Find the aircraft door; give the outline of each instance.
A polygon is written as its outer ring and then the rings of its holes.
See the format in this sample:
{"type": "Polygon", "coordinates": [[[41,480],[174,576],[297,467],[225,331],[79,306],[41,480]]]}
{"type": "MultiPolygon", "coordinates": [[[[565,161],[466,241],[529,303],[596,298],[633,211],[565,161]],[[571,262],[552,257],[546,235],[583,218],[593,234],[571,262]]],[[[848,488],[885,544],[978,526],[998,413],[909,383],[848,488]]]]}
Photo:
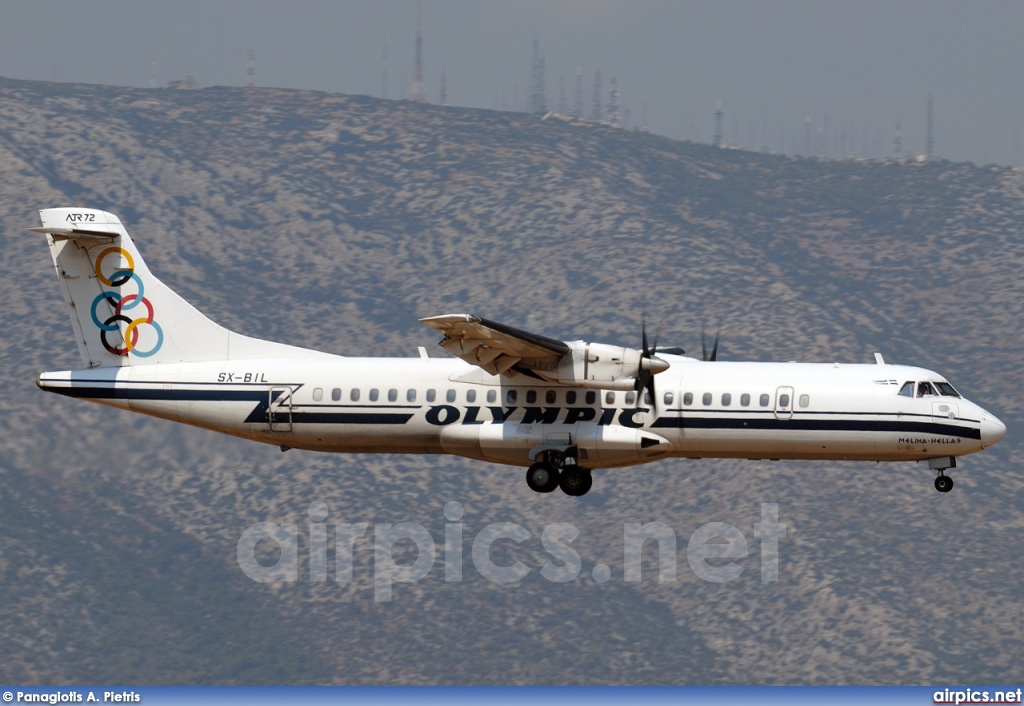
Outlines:
{"type": "Polygon", "coordinates": [[[791,419],[793,415],[794,395],[794,388],[785,386],[777,389],[775,400],[775,415],[777,419],[791,419]]]}
{"type": "Polygon", "coordinates": [[[273,387],[268,392],[267,422],[269,430],[275,432],[292,432],[292,389],[287,387],[273,387]]]}
{"type": "Polygon", "coordinates": [[[958,410],[958,405],[952,403],[947,401],[932,402],[932,416],[936,421],[954,419],[959,419],[958,410]]]}

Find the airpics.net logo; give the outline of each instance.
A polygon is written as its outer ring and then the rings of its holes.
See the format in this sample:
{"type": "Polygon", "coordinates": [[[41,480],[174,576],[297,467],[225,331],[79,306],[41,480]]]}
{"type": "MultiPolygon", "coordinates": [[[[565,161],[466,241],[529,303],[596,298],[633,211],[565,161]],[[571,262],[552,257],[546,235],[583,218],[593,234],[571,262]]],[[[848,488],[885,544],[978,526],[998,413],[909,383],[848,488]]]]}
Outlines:
{"type": "Polygon", "coordinates": [[[1022,688],[997,690],[994,691],[968,688],[964,689],[953,689],[947,688],[933,693],[933,704],[949,704],[955,706],[966,706],[982,704],[1021,704],[1022,694],[1022,688]]]}
{"type": "MultiPolygon", "coordinates": [[[[583,559],[572,545],[582,532],[571,523],[558,522],[547,525],[540,534],[539,540],[548,558],[542,566],[532,568],[518,559],[500,566],[491,556],[497,542],[504,550],[537,538],[525,527],[515,522],[490,523],[471,537],[462,521],[464,509],[460,502],[450,501],[444,507],[443,569],[445,582],[462,583],[464,575],[464,547],[469,544],[472,567],[484,578],[499,585],[520,582],[535,571],[553,584],[573,581],[582,573],[583,559]]],[[[415,583],[427,577],[437,562],[438,543],[426,528],[415,522],[375,523],[372,530],[372,570],[375,602],[389,602],[392,598],[392,586],[397,583],[415,583]],[[414,545],[416,558],[411,564],[400,564],[395,557],[396,544],[414,545]]],[[[370,522],[343,523],[328,525],[329,507],[316,500],[308,506],[308,556],[308,580],[314,583],[353,582],[356,548],[366,546],[370,522]],[[329,534],[334,536],[334,575],[329,577],[329,534]]],[[[237,543],[237,562],[246,576],[259,583],[299,581],[300,525],[259,522],[245,528],[237,543]],[[259,561],[257,554],[277,556],[273,563],[259,561]]],[[[736,562],[749,558],[751,552],[746,536],[738,527],[726,522],[709,522],[698,527],[689,537],[685,549],[686,562],[697,577],[710,583],[725,583],[737,579],[746,569],[736,562]]],[[[622,535],[623,581],[640,582],[643,578],[643,549],[657,546],[657,580],[664,583],[677,580],[678,535],[666,523],[624,523],[622,535]]],[[[753,524],[753,537],[759,541],[760,581],[777,582],[779,573],[779,539],[786,536],[786,525],[779,522],[778,503],[761,503],[760,521],[753,524]]],[[[597,562],[589,573],[594,581],[602,584],[614,578],[612,568],[597,562]]]]}

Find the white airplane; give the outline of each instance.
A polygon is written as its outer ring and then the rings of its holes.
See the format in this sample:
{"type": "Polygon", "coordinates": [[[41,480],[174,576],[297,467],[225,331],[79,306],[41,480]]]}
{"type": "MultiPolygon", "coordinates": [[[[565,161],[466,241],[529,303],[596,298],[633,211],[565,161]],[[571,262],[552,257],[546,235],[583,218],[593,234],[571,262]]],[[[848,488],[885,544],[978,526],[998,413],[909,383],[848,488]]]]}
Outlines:
{"type": "Polygon", "coordinates": [[[943,376],[923,368],[886,364],[877,353],[875,365],[717,362],[716,348],[702,360],[648,346],[645,332],[641,349],[547,338],[464,313],[420,320],[445,336],[439,344],[457,358],[429,358],[421,346],[418,358],[351,358],[248,337],[226,330],[203,315],[151,274],[117,216],[89,208],[42,209],[42,227],[30,230],[46,234],[83,363],[83,369],[41,373],[36,382],[41,389],[287,448],[349,453],[452,454],[490,462],[528,467],[527,484],[535,491],[584,495],[592,486],[591,469],[636,465],[669,457],[889,461],[925,461],[936,472],[935,489],[948,493],[954,483],[945,473],[960,456],[980,451],[1002,440],[1007,429],[994,415],[960,395],[943,376]]]}

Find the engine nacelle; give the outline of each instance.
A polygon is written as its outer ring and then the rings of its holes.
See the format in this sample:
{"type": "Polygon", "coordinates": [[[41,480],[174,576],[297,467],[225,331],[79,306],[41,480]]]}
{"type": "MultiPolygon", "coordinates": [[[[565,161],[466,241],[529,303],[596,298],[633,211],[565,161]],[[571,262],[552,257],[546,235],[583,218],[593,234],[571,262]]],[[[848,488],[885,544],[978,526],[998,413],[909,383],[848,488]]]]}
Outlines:
{"type": "Polygon", "coordinates": [[[583,387],[617,390],[633,390],[636,379],[643,364],[654,373],[660,372],[669,366],[658,358],[644,360],[641,350],[607,344],[574,341],[568,343],[571,352],[560,360],[558,365],[551,371],[535,370],[539,375],[552,382],[583,387]]]}

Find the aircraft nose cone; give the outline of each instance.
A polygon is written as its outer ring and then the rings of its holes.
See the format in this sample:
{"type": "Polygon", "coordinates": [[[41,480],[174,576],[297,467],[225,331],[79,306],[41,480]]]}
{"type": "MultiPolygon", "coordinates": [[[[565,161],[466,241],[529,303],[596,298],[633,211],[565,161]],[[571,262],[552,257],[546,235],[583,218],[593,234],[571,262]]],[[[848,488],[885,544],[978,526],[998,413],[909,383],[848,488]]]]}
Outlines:
{"type": "Polygon", "coordinates": [[[1006,426],[997,418],[993,415],[986,413],[981,420],[981,438],[983,447],[987,448],[997,443],[1005,437],[1006,433],[1006,426]]]}

